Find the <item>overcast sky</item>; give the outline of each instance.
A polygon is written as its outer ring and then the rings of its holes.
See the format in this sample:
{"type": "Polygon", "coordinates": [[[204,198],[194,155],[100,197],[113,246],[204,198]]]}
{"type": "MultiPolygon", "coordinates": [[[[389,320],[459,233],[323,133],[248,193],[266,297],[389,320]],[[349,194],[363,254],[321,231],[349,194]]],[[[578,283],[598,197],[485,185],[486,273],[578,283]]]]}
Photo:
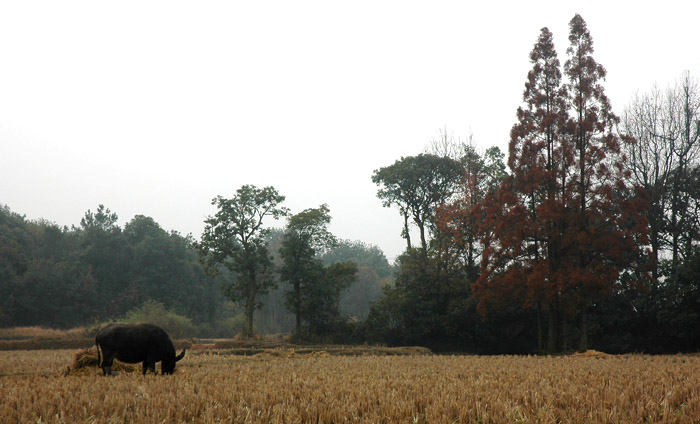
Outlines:
{"type": "Polygon", "coordinates": [[[103,204],[118,214],[121,227],[138,214],[150,216],[165,229],[200,237],[205,217],[215,212],[210,200],[218,195],[230,198],[241,185],[273,186],[287,198],[286,204],[294,212],[328,203],[333,219],[331,230],[338,237],[378,245],[391,261],[403,250],[402,220],[396,209],[383,209],[371,179],[372,171],[405,156],[419,154],[442,127],[458,138],[472,133],[479,149],[497,145],[505,150],[530,65],[528,56],[543,26],[550,27],[562,65],[566,57],[568,23],[577,12],[585,19],[594,41],[594,58],[608,70],[605,88],[618,115],[636,92],[673,83],[685,69],[700,78],[700,32],[697,19],[700,8],[691,1],[642,2],[594,1],[579,2],[359,1],[117,1],[50,1],[4,1],[0,3],[0,203],[30,219],[43,218],[61,225],[77,225],[86,211],[103,204]]]}

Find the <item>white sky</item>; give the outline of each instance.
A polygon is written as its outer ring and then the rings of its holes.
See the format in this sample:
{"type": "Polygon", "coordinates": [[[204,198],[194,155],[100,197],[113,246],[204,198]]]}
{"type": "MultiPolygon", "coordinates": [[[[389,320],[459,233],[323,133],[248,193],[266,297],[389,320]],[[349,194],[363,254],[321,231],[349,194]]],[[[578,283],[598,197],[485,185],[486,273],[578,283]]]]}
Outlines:
{"type": "Polygon", "coordinates": [[[636,91],[648,91],[655,82],[662,88],[676,80],[685,69],[700,78],[700,32],[695,1],[636,2],[606,1],[569,2],[369,1],[118,1],[50,1],[0,1],[0,202],[30,219],[44,218],[60,225],[77,225],[84,213],[102,203],[118,214],[122,226],[137,214],[152,216],[163,228],[200,237],[205,217],[216,211],[209,201],[218,194],[230,198],[242,184],[276,187],[294,213],[328,202],[333,219],[331,230],[339,237],[378,245],[392,261],[404,248],[398,211],[382,208],[371,179],[372,171],[405,156],[419,154],[442,127],[460,138],[472,132],[479,148],[497,145],[505,150],[530,67],[529,55],[543,25],[551,28],[562,65],[566,58],[568,23],[577,12],[586,20],[596,46],[595,59],[609,71],[605,89],[619,115],[636,91]]]}

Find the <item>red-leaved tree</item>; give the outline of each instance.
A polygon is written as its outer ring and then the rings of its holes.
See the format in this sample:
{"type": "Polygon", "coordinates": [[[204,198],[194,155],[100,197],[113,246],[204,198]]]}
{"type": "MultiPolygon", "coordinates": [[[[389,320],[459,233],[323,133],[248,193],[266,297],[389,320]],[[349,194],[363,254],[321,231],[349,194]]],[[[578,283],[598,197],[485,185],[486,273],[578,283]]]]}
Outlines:
{"type": "Polygon", "coordinates": [[[517,110],[518,121],[511,130],[508,163],[511,173],[494,197],[486,202],[487,211],[483,234],[487,247],[482,262],[482,272],[476,286],[476,293],[481,297],[480,308],[485,313],[493,300],[513,295],[526,307],[536,308],[538,315],[538,349],[543,350],[543,311],[549,315],[549,351],[561,348],[559,326],[561,307],[561,295],[565,290],[565,279],[560,274],[559,259],[562,255],[562,232],[566,227],[566,210],[563,200],[568,195],[562,190],[563,168],[573,161],[566,142],[566,100],[561,81],[562,76],[551,32],[544,27],[530,55],[533,67],[528,76],[523,97],[525,105],[517,110]]]}
{"type": "Polygon", "coordinates": [[[588,344],[587,323],[587,308],[601,297],[610,294],[622,270],[629,266],[632,259],[639,256],[633,253],[641,247],[637,244],[641,239],[645,244],[646,222],[643,216],[646,200],[636,188],[631,185],[631,173],[625,166],[626,157],[621,152],[621,142],[635,142],[627,137],[618,136],[615,129],[620,119],[614,114],[601,82],[605,79],[606,71],[593,57],[593,42],[584,20],[578,13],[570,22],[568,58],[563,68],[568,79],[567,88],[571,111],[570,118],[567,125],[575,155],[568,184],[574,194],[573,203],[568,205],[573,212],[571,242],[573,249],[569,256],[570,276],[570,290],[580,309],[581,331],[580,349],[586,349],[588,344]]]}
{"type": "Polygon", "coordinates": [[[473,290],[480,299],[479,309],[484,313],[505,298],[516,299],[526,308],[536,308],[538,318],[538,348],[544,348],[544,314],[548,322],[547,351],[560,351],[563,347],[563,324],[568,316],[578,313],[581,319],[581,338],[579,348],[587,349],[587,310],[590,305],[611,293],[622,271],[634,265],[641,244],[645,243],[643,211],[645,204],[643,195],[628,183],[629,173],[625,168],[620,143],[634,141],[617,135],[614,128],[619,119],[613,114],[601,83],[606,71],[592,57],[592,40],[581,17],[577,14],[570,24],[568,59],[564,67],[568,82],[564,84],[550,30],[543,28],[530,56],[533,67],[529,73],[523,96],[524,104],[517,112],[518,122],[512,127],[508,163],[511,173],[493,195],[486,199],[481,210],[485,212],[481,231],[484,247],[480,276],[473,290]]]}

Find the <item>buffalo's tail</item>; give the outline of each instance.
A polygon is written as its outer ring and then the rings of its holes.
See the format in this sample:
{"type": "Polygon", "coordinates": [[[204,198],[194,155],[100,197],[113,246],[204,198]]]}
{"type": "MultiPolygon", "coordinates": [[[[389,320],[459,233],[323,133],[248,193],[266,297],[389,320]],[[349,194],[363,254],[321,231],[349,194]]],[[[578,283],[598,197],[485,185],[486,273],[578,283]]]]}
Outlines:
{"type": "Polygon", "coordinates": [[[176,362],[182,359],[185,355],[186,348],[183,348],[183,350],[180,355],[176,356],[175,361],[176,362]]]}

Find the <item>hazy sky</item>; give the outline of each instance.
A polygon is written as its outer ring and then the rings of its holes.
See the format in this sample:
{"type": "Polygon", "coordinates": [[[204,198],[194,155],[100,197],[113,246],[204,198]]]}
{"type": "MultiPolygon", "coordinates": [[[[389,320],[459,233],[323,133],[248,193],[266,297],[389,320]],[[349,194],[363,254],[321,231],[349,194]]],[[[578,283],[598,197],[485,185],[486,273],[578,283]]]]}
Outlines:
{"type": "Polygon", "coordinates": [[[594,57],[609,71],[605,88],[618,115],[636,92],[673,83],[685,69],[700,78],[700,32],[697,19],[700,8],[693,1],[633,2],[605,1],[568,2],[370,1],[117,1],[50,1],[4,1],[0,3],[0,202],[30,219],[44,218],[60,225],[77,225],[84,213],[102,203],[118,214],[121,227],[137,214],[150,216],[166,229],[200,237],[205,217],[216,211],[209,201],[218,194],[230,198],[241,185],[273,186],[287,198],[286,204],[294,212],[328,203],[333,219],[331,230],[339,237],[378,245],[392,261],[406,243],[399,237],[403,221],[395,209],[382,208],[371,179],[372,171],[405,156],[419,154],[444,126],[457,138],[472,133],[479,149],[497,145],[505,150],[530,66],[528,56],[543,26],[553,31],[560,61],[565,62],[569,22],[576,12],[585,19],[595,43],[594,57]]]}

